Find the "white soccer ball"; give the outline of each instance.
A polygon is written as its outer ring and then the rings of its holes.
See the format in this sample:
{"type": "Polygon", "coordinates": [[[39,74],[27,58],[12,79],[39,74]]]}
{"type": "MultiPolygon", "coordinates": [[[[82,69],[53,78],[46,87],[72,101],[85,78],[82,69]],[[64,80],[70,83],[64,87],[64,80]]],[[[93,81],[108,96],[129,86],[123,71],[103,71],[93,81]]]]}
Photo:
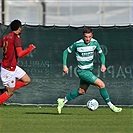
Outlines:
{"type": "Polygon", "coordinates": [[[88,109],[92,111],[96,110],[99,106],[99,105],[98,101],[94,99],[90,99],[87,103],[87,105],[88,109]]]}

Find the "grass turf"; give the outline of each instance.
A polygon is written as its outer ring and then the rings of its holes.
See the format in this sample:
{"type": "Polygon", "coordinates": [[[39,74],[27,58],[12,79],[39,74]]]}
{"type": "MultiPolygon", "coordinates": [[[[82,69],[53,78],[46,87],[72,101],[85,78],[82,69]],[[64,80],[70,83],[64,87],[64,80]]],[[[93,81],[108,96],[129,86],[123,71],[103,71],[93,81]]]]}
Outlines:
{"type": "Polygon", "coordinates": [[[109,108],[101,107],[97,108],[99,109],[95,111],[90,111],[86,108],[80,107],[64,107],[62,114],[58,115],[56,107],[44,107],[38,108],[40,107],[22,106],[2,106],[4,105],[0,106],[0,133],[132,133],[133,131],[133,108],[123,108],[123,111],[120,113],[116,113],[112,112],[109,108]]]}

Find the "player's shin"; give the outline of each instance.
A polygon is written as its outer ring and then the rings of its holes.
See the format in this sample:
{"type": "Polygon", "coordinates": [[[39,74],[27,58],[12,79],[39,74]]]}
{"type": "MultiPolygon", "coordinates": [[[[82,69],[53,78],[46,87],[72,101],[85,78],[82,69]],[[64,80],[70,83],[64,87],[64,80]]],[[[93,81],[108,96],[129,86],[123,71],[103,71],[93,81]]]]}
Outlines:
{"type": "Polygon", "coordinates": [[[23,82],[19,80],[18,80],[15,85],[14,90],[17,90],[22,87],[26,86],[27,85],[23,82]]]}
{"type": "Polygon", "coordinates": [[[5,92],[1,95],[0,96],[0,104],[3,104],[4,102],[10,98],[10,97],[7,92],[5,92]]]}
{"type": "Polygon", "coordinates": [[[122,108],[117,108],[119,107],[114,106],[110,100],[107,90],[105,88],[101,88],[100,91],[100,93],[103,98],[113,112],[121,112],[122,110],[122,108]]]}
{"type": "Polygon", "coordinates": [[[78,89],[71,91],[66,97],[67,100],[69,101],[73,99],[74,99],[80,95],[78,91],[78,89]]]}
{"type": "Polygon", "coordinates": [[[107,88],[103,88],[99,89],[101,95],[105,101],[107,103],[111,102],[110,101],[109,95],[106,89],[107,88]]]}

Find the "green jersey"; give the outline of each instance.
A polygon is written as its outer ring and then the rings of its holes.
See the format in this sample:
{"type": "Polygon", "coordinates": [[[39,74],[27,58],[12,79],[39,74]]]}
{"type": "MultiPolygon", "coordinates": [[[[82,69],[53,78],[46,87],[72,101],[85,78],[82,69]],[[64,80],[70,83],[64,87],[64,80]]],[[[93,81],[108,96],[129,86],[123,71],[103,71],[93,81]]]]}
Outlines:
{"type": "MultiPolygon", "coordinates": [[[[67,48],[66,51],[69,53],[75,52],[76,57],[78,64],[78,68],[83,69],[88,69],[92,70],[93,69],[94,53],[96,51],[101,55],[100,57],[101,63],[105,65],[105,57],[99,44],[98,41],[92,38],[89,44],[85,44],[83,39],[82,39],[78,41],[77,41],[67,48]]],[[[63,65],[67,65],[66,64],[67,55],[66,57],[64,53],[63,56],[64,56],[63,59],[63,65]]]]}

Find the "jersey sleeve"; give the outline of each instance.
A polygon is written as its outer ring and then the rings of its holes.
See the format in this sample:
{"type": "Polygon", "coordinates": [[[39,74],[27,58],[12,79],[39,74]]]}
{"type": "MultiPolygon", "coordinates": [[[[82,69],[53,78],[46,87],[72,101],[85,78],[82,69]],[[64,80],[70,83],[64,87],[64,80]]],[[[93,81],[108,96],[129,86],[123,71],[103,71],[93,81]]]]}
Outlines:
{"type": "Polygon", "coordinates": [[[96,40],[97,46],[96,50],[98,51],[100,60],[102,65],[105,65],[105,56],[100,46],[100,45],[96,40]]]}
{"type": "Polygon", "coordinates": [[[22,50],[22,47],[17,47],[16,49],[18,57],[20,57],[20,58],[25,56],[32,52],[35,48],[36,47],[32,44],[30,44],[28,48],[24,50],[22,50]]]}
{"type": "Polygon", "coordinates": [[[97,53],[102,53],[103,52],[101,48],[99,43],[97,41],[95,42],[97,47],[96,46],[96,50],[99,52],[97,53]]]}
{"type": "Polygon", "coordinates": [[[73,53],[71,52],[75,51],[75,46],[76,44],[75,43],[73,44],[66,49],[64,50],[63,55],[63,66],[66,66],[67,65],[67,61],[68,53],[73,53]]]}
{"type": "Polygon", "coordinates": [[[74,43],[67,48],[67,49],[69,53],[72,53],[74,50],[75,52],[76,44],[77,43],[74,43]]]}

